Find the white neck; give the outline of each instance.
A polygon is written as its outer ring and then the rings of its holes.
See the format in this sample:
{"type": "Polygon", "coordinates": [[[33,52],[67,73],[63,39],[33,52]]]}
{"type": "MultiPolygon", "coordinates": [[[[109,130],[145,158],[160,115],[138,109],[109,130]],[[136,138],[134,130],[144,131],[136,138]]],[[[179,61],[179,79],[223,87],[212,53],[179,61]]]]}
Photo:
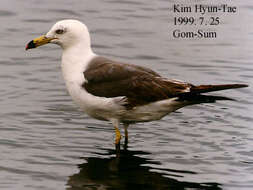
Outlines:
{"type": "Polygon", "coordinates": [[[62,62],[61,66],[62,70],[63,76],[66,82],[73,82],[82,83],[84,82],[84,78],[83,73],[85,70],[89,62],[92,58],[96,56],[93,52],[90,46],[86,47],[84,47],[83,43],[79,43],[72,47],[64,48],[63,47],[62,62]]]}

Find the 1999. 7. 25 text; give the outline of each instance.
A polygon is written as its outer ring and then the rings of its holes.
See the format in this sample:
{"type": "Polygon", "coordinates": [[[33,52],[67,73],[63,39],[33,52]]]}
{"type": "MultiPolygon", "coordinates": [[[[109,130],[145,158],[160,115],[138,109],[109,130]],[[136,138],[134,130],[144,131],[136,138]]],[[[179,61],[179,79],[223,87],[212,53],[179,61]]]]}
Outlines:
{"type": "Polygon", "coordinates": [[[201,17],[174,17],[174,25],[211,25],[215,26],[220,24],[220,18],[218,17],[207,17],[209,18],[201,17]]]}

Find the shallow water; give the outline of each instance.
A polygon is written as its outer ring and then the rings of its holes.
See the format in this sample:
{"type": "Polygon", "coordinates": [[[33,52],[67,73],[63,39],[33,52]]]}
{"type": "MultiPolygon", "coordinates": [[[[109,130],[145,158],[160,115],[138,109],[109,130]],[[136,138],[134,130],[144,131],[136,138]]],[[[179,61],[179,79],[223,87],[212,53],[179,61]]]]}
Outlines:
{"type": "Polygon", "coordinates": [[[46,32],[58,20],[66,18],[76,18],[86,23],[91,33],[94,51],[110,58],[149,67],[170,78],[176,78],[197,84],[204,83],[246,83],[252,86],[253,56],[252,46],[253,30],[251,19],[253,15],[253,3],[249,0],[232,2],[240,9],[236,15],[223,17],[224,23],[218,28],[220,37],[212,40],[176,40],[171,37],[172,17],[170,10],[173,2],[161,0],[149,2],[143,0],[135,1],[96,0],[90,1],[75,0],[71,1],[36,1],[2,0],[0,11],[1,30],[0,63],[0,117],[0,189],[72,189],[217,189],[253,189],[253,130],[252,126],[253,114],[252,88],[234,90],[215,93],[233,98],[238,101],[228,101],[209,104],[197,105],[181,109],[159,121],[132,125],[129,131],[130,137],[128,147],[116,153],[113,145],[114,131],[110,124],[93,119],[80,112],[71,100],[65,89],[60,70],[60,62],[61,50],[52,44],[26,53],[24,50],[25,44],[33,38],[46,32]]]}

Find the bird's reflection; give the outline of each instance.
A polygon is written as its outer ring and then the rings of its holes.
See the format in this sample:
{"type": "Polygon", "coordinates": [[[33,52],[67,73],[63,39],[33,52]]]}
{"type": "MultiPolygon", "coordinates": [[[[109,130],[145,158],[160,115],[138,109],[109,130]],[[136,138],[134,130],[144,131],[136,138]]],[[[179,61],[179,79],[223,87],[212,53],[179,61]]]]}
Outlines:
{"type": "Polygon", "coordinates": [[[181,181],[172,178],[173,177],[182,177],[186,173],[194,175],[194,172],[186,171],[180,171],[167,169],[163,169],[166,173],[170,173],[171,178],[165,177],[160,173],[153,172],[152,169],[155,169],[148,165],[158,165],[159,163],[150,160],[141,156],[145,155],[150,154],[142,151],[129,151],[126,146],[123,150],[118,149],[114,150],[106,150],[106,153],[100,156],[105,158],[95,158],[97,157],[83,158],[85,161],[85,163],[79,165],[79,173],[70,176],[67,184],[67,190],[183,190],[187,189],[202,190],[221,190],[220,184],[214,183],[193,183],[181,181]]]}

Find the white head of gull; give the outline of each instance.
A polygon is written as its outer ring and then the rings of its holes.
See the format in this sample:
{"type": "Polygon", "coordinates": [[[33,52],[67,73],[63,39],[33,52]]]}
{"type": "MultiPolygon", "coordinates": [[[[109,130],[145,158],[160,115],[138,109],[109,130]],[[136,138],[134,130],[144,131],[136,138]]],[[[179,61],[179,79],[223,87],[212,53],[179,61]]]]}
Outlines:
{"type": "Polygon", "coordinates": [[[132,123],[158,120],[170,113],[185,106],[200,103],[210,103],[219,100],[231,100],[228,98],[216,96],[201,95],[203,93],[234,88],[248,87],[244,84],[203,85],[197,86],[177,80],[164,78],[157,73],[148,68],[135,65],[118,62],[96,55],[91,48],[90,36],[86,25],[79,21],[75,20],[63,20],[56,23],[47,34],[33,40],[27,44],[26,49],[31,49],[49,43],[53,43],[59,45],[63,50],[61,67],[66,86],[69,93],[73,99],[85,113],[97,119],[111,121],[115,129],[116,135],[115,143],[119,146],[121,136],[119,128],[121,122],[124,126],[125,132],[125,138],[127,141],[128,136],[127,127],[132,123]]]}

